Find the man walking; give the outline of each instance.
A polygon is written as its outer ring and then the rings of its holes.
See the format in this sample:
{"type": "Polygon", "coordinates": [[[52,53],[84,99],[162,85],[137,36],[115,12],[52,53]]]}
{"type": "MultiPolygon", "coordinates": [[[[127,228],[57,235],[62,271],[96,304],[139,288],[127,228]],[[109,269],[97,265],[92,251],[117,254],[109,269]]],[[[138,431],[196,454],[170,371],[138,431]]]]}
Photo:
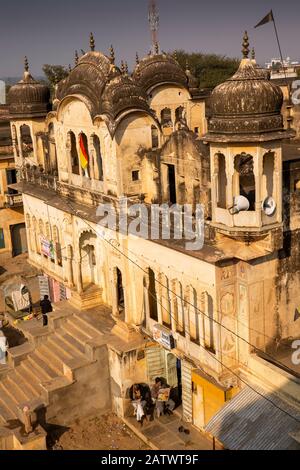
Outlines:
{"type": "Polygon", "coordinates": [[[40,305],[42,311],[43,321],[43,326],[47,326],[48,324],[48,317],[47,315],[48,313],[53,311],[52,305],[49,299],[49,295],[45,295],[43,300],[41,300],[40,305]]]}

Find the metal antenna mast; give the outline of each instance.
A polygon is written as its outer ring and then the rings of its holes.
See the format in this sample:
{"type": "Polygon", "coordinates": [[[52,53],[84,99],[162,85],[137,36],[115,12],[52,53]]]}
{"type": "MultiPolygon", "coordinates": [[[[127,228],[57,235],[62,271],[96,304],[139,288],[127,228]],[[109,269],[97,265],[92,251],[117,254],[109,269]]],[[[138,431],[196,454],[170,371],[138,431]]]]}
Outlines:
{"type": "Polygon", "coordinates": [[[149,11],[148,15],[151,34],[152,44],[152,52],[153,54],[157,50],[158,40],[159,18],[159,14],[158,9],[156,4],[156,0],[149,0],[149,11]]]}

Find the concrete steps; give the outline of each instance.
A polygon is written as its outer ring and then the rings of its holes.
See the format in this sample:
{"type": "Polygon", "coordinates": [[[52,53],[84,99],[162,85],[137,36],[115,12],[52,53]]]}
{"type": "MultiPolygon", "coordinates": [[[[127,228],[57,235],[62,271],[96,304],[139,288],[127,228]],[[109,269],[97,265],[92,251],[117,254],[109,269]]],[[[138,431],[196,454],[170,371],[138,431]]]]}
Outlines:
{"type": "Polygon", "coordinates": [[[72,296],[69,303],[79,310],[85,310],[97,307],[97,306],[101,305],[102,301],[102,289],[97,286],[93,285],[84,289],[84,290],[80,295],[77,291],[72,292],[72,296]]]}
{"type": "MultiPolygon", "coordinates": [[[[37,327],[28,331],[28,342],[9,351],[9,363],[10,367],[6,374],[0,377],[0,436],[4,425],[10,422],[14,429],[19,429],[23,418],[20,408],[27,404],[35,417],[50,414],[50,419],[64,420],[66,415],[80,414],[83,398],[86,397],[83,414],[94,407],[94,400],[98,399],[93,389],[95,380],[100,391],[101,387],[101,377],[102,364],[99,373],[95,374],[95,368],[99,367],[96,363],[99,357],[93,353],[99,347],[103,347],[103,333],[99,330],[106,317],[106,310],[98,317],[97,310],[91,313],[76,310],[68,305],[63,304],[54,312],[47,328],[37,327]],[[68,410],[66,412],[64,401],[67,397],[68,410]],[[69,401],[74,399],[74,394],[77,401],[74,405],[69,401]]],[[[84,293],[84,300],[89,307],[91,302],[97,301],[97,305],[101,303],[101,290],[93,286],[84,293]]]]}

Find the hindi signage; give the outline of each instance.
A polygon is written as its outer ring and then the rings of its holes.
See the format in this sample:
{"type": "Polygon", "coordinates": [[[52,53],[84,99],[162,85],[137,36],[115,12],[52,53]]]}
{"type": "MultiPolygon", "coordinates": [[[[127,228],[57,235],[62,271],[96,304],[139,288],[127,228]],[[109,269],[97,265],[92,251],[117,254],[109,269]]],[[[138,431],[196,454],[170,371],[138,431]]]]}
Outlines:
{"type": "Polygon", "coordinates": [[[164,347],[170,350],[175,348],[175,341],[172,332],[163,326],[159,324],[155,324],[153,328],[153,339],[163,346],[164,347]]]}

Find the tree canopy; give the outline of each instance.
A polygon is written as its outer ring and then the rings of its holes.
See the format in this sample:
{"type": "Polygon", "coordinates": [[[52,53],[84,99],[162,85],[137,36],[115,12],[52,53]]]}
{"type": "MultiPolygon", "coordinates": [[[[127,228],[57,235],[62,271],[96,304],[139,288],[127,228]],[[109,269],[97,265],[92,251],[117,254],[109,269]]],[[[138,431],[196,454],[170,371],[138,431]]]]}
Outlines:
{"type": "Polygon", "coordinates": [[[172,54],[176,53],[178,62],[185,71],[186,67],[186,61],[188,61],[190,69],[195,76],[200,80],[200,88],[212,88],[223,82],[234,74],[238,68],[240,60],[236,58],[232,58],[215,54],[209,54],[198,52],[189,53],[183,50],[175,50],[172,54]]]}
{"type": "Polygon", "coordinates": [[[68,71],[67,67],[60,65],[53,65],[45,64],[43,67],[43,71],[50,86],[51,92],[53,92],[56,83],[62,80],[67,77],[69,72],[68,71]]]}

